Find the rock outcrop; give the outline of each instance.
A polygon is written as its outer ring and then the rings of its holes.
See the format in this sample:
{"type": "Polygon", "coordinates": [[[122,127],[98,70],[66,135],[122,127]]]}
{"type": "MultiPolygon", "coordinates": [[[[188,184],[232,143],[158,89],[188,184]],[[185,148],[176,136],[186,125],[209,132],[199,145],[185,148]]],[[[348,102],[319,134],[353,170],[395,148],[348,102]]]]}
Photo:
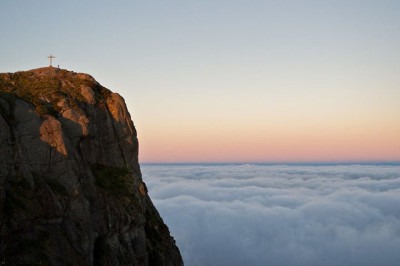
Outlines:
{"type": "Polygon", "coordinates": [[[6,265],[25,264],[66,265],[183,265],[180,253],[166,226],[149,198],[145,184],[142,180],[138,159],[138,142],[135,129],[123,98],[103,87],[88,75],[49,67],[23,72],[0,74],[0,261],[6,265]]]}

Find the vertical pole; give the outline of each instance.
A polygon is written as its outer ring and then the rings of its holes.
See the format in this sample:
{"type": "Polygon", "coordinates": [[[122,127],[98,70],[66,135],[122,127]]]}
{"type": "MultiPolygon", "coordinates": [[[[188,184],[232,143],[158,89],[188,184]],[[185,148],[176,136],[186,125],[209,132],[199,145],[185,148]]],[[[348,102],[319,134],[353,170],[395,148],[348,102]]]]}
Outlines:
{"type": "Polygon", "coordinates": [[[52,67],[52,59],[56,57],[51,54],[51,55],[47,57],[50,59],[50,67],[52,67]]]}

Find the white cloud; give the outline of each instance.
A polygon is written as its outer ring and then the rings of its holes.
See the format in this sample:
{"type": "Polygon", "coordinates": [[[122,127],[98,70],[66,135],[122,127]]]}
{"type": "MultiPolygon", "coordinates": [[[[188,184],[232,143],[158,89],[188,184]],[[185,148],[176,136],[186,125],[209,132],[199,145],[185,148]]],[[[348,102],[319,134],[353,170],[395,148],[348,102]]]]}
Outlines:
{"type": "Polygon", "coordinates": [[[400,265],[400,254],[397,250],[400,246],[400,166],[355,165],[327,166],[208,165],[143,165],[142,169],[150,195],[176,240],[187,266],[205,265],[391,265],[400,265]]]}

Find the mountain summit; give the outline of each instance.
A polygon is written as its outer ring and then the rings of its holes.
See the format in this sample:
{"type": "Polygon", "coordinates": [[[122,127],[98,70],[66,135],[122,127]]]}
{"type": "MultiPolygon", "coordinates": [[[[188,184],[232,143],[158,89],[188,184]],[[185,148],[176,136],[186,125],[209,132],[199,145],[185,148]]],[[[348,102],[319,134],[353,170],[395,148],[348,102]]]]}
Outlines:
{"type": "Polygon", "coordinates": [[[5,264],[86,265],[183,265],[181,255],[168,229],[148,196],[146,186],[142,179],[138,158],[138,142],[135,128],[123,98],[102,86],[90,75],[49,67],[20,72],[0,74],[0,261],[5,264]]]}

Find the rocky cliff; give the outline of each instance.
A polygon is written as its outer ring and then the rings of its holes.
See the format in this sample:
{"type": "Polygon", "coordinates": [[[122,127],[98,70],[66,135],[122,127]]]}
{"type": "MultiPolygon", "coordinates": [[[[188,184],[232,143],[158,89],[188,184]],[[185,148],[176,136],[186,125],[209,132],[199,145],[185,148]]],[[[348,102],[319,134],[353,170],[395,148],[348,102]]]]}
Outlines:
{"type": "Polygon", "coordinates": [[[138,162],[138,142],[135,129],[123,98],[103,87],[89,75],[49,67],[23,72],[0,74],[0,261],[6,265],[23,264],[70,265],[183,265],[181,256],[169,231],[148,196],[138,162]]]}

